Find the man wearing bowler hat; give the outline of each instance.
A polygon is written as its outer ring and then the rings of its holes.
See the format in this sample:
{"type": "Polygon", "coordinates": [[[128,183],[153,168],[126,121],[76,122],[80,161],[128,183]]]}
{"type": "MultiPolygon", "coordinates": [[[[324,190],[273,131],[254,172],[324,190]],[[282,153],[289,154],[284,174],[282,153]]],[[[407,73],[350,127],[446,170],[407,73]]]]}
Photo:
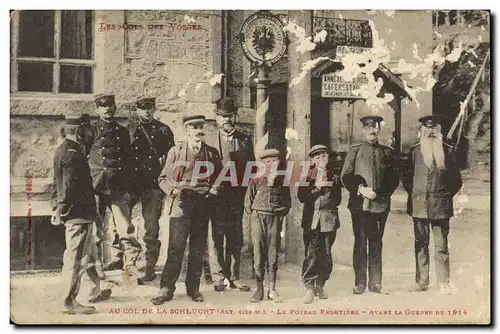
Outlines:
{"type": "Polygon", "coordinates": [[[390,198],[399,183],[399,170],[395,152],[392,148],[382,145],[377,141],[381,129],[380,124],[384,119],[379,116],[364,116],[360,120],[363,124],[363,131],[365,138],[363,142],[351,146],[342,169],[341,178],[344,185],[350,193],[348,207],[351,212],[355,240],[353,254],[353,265],[355,273],[355,284],[353,294],[362,294],[365,290],[367,284],[370,291],[380,294],[382,287],[382,241],[384,230],[390,207],[390,198]],[[367,264],[369,277],[367,282],[367,264]]]}
{"type": "Polygon", "coordinates": [[[230,287],[242,291],[250,291],[250,287],[240,282],[240,262],[243,243],[243,234],[242,223],[244,208],[244,200],[247,187],[242,184],[243,178],[247,163],[255,160],[252,139],[236,128],[235,121],[237,108],[232,98],[226,97],[217,101],[215,110],[218,129],[215,146],[219,151],[223,165],[230,164],[235,167],[230,172],[236,172],[237,185],[232,185],[229,181],[222,182],[218,190],[211,215],[212,235],[216,260],[214,273],[218,276],[213,287],[217,291],[222,291],[226,288],[223,280],[227,279],[230,283],[230,287]]]}
{"type": "Polygon", "coordinates": [[[158,306],[172,299],[176,288],[176,282],[180,274],[182,261],[187,240],[189,237],[189,249],[187,273],[185,282],[187,295],[195,302],[203,302],[204,298],[199,290],[203,259],[207,239],[209,215],[210,209],[213,204],[213,198],[217,193],[217,188],[214,184],[221,167],[220,157],[217,149],[204,143],[204,125],[205,117],[200,115],[185,116],[183,122],[184,128],[187,133],[187,142],[173,147],[168,153],[166,163],[159,177],[159,186],[169,197],[167,208],[170,216],[169,231],[169,240],[167,260],[161,277],[159,294],[150,301],[158,306]]]}
{"type": "Polygon", "coordinates": [[[135,100],[136,113],[140,122],[130,122],[128,128],[131,140],[131,184],[130,188],[132,215],[132,221],[144,222],[144,226],[137,226],[144,243],[145,273],[137,282],[141,285],[154,280],[156,276],[154,270],[159,256],[161,243],[159,239],[159,225],[164,195],[158,185],[158,177],[164,165],[168,151],[175,145],[173,133],[169,126],[153,118],[156,101],[155,97],[147,97],[143,96],[135,100]],[[133,209],[140,201],[142,209],[142,220],[135,217],[137,212],[133,209]]]}
{"type": "Polygon", "coordinates": [[[456,163],[452,146],[444,142],[442,136],[439,115],[430,115],[418,119],[422,124],[420,142],[412,147],[409,156],[407,167],[403,176],[403,184],[408,193],[408,212],[413,218],[414,225],[416,270],[415,283],[409,290],[413,292],[427,291],[429,283],[429,238],[431,228],[433,233],[438,291],[444,294],[453,294],[453,286],[450,281],[450,269],[448,245],[449,223],[450,219],[453,215],[453,197],[460,189],[462,185],[461,175],[456,163]]]}
{"type": "MultiPolygon", "coordinates": [[[[89,163],[95,191],[98,210],[101,220],[103,222],[107,207],[111,210],[115,227],[113,233],[114,238],[111,252],[112,260],[105,266],[105,270],[119,269],[123,267],[126,271],[126,275],[133,275],[138,277],[140,274],[136,266],[136,260],[142,248],[134,236],[135,229],[130,219],[130,198],[128,193],[130,184],[130,165],[129,161],[130,153],[130,140],[128,130],[117,122],[114,116],[116,112],[116,107],[114,95],[99,94],[95,99],[96,111],[100,118],[93,126],[95,138],[90,150],[89,163]]],[[[97,244],[102,257],[102,238],[97,244]]]]}

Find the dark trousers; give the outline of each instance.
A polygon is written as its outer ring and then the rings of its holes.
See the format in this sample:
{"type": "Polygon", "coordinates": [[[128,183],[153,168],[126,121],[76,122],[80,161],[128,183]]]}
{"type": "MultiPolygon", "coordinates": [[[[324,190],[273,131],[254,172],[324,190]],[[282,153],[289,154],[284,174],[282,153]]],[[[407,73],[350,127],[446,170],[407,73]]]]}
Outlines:
{"type": "MultiPolygon", "coordinates": [[[[112,222],[114,226],[99,226],[98,228],[103,231],[108,230],[108,235],[111,235],[112,243],[112,261],[119,259],[123,248],[123,260],[125,268],[134,265],[141,251],[141,246],[134,236],[135,228],[132,223],[130,217],[130,196],[126,193],[114,192],[110,195],[104,194],[100,194],[96,196],[96,201],[101,225],[105,220],[106,209],[109,208],[112,213],[112,222]]],[[[102,243],[103,233],[100,232],[97,244],[99,256],[102,256],[102,243]]]]}
{"type": "Polygon", "coordinates": [[[161,243],[159,239],[159,220],[161,216],[164,196],[164,193],[159,189],[146,189],[139,195],[131,196],[131,205],[132,211],[131,218],[137,228],[137,239],[143,241],[143,248],[146,267],[154,268],[158,260],[161,246],[161,243]],[[140,202],[142,210],[141,211],[137,210],[137,206],[140,202]]]}
{"type": "Polygon", "coordinates": [[[253,211],[251,215],[251,237],[253,246],[254,258],[254,265],[257,282],[263,282],[266,270],[267,270],[269,282],[275,285],[278,266],[279,252],[281,241],[281,236],[280,234],[282,229],[283,217],[260,213],[253,211]]]}
{"type": "Polygon", "coordinates": [[[303,235],[303,239],[306,253],[302,268],[302,275],[303,281],[306,286],[314,286],[315,282],[317,286],[324,286],[325,282],[329,279],[333,268],[332,254],[331,249],[336,238],[337,230],[335,230],[328,232],[321,232],[320,226],[319,224],[315,230],[304,230],[303,235]]]}
{"type": "Polygon", "coordinates": [[[85,221],[81,219],[75,219],[65,223],[65,235],[66,247],[63,257],[62,279],[63,289],[64,307],[68,309],[76,306],[79,304],[76,299],[80,289],[81,281],[83,274],[87,273],[93,284],[91,295],[97,295],[100,291],[100,281],[95,268],[94,263],[96,255],[96,246],[93,239],[93,222],[85,221]]]}
{"type": "Polygon", "coordinates": [[[185,282],[187,294],[191,294],[199,290],[200,281],[208,231],[208,223],[209,217],[207,213],[209,209],[210,201],[198,194],[192,194],[188,200],[189,204],[183,203],[178,199],[175,199],[172,205],[176,208],[171,214],[169,226],[169,239],[167,260],[163,270],[160,285],[161,288],[166,287],[168,290],[175,291],[175,285],[179,277],[181,271],[182,263],[187,240],[189,237],[189,249],[186,280],[185,282]]]}
{"type": "Polygon", "coordinates": [[[218,275],[220,279],[225,278],[232,280],[239,280],[241,259],[241,251],[243,243],[243,235],[242,222],[244,209],[243,206],[244,197],[218,196],[211,220],[212,230],[212,237],[214,244],[214,252],[216,260],[214,264],[213,272],[218,275]]]}
{"type": "Polygon", "coordinates": [[[450,277],[450,268],[448,246],[449,223],[449,219],[436,220],[413,218],[414,222],[415,248],[416,274],[416,282],[426,286],[429,284],[429,247],[430,227],[432,227],[435,252],[435,263],[437,280],[438,284],[447,282],[450,277]]]}
{"type": "Polygon", "coordinates": [[[369,287],[373,287],[378,284],[381,284],[382,278],[382,242],[385,226],[389,212],[379,213],[374,213],[358,210],[352,210],[351,213],[355,240],[353,254],[353,264],[355,275],[355,285],[366,287],[367,281],[367,264],[368,266],[369,281],[368,283],[369,287]]]}

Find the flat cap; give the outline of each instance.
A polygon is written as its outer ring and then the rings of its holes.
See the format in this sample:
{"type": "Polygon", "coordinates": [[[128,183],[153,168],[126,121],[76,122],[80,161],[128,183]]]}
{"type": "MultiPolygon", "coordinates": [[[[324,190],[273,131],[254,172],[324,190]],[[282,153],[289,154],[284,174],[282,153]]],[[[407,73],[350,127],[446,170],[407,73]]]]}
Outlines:
{"type": "Polygon", "coordinates": [[[379,123],[383,121],[383,117],[375,115],[368,115],[370,116],[365,116],[360,118],[360,120],[363,124],[364,125],[369,125],[379,123]]]}
{"type": "Polygon", "coordinates": [[[308,156],[311,157],[315,155],[316,154],[323,152],[327,152],[329,151],[327,147],[324,145],[314,145],[309,151],[308,156]]]}
{"type": "Polygon", "coordinates": [[[103,106],[110,106],[115,105],[115,97],[114,95],[106,94],[100,94],[95,97],[95,102],[96,106],[100,107],[103,106]]]}
{"type": "Polygon", "coordinates": [[[141,96],[135,100],[135,105],[136,103],[137,108],[144,109],[146,109],[151,108],[155,106],[156,99],[155,97],[151,97],[141,96]]]}
{"type": "Polygon", "coordinates": [[[439,124],[440,124],[441,117],[438,115],[428,115],[418,119],[418,121],[422,123],[424,126],[429,127],[434,127],[439,124]]]}
{"type": "Polygon", "coordinates": [[[201,115],[192,115],[188,116],[184,116],[183,119],[183,124],[186,125],[193,124],[204,123],[205,121],[205,116],[201,115]]]}
{"type": "Polygon", "coordinates": [[[215,112],[217,115],[224,116],[228,116],[233,115],[237,112],[237,108],[233,99],[229,97],[225,97],[221,99],[219,99],[216,103],[216,108],[215,112]]]}
{"type": "Polygon", "coordinates": [[[270,157],[280,157],[280,152],[276,149],[266,149],[259,153],[259,159],[262,159],[270,157]]]}
{"type": "Polygon", "coordinates": [[[64,124],[67,125],[81,125],[84,120],[83,121],[82,116],[78,115],[66,115],[64,124]]]}

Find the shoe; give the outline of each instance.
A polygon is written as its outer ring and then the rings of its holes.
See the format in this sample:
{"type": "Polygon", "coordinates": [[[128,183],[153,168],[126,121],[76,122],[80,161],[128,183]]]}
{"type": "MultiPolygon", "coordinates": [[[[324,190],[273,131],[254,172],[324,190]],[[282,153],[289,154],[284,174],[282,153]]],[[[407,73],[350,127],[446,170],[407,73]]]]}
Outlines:
{"type": "Polygon", "coordinates": [[[257,282],[257,288],[255,292],[251,298],[250,297],[250,302],[255,303],[262,301],[264,297],[264,289],[263,282],[257,282]]]}
{"type": "Polygon", "coordinates": [[[149,282],[153,281],[156,279],[156,275],[154,269],[154,267],[146,267],[145,272],[145,274],[137,279],[138,283],[138,285],[144,285],[149,282]]]}
{"type": "Polygon", "coordinates": [[[205,275],[204,280],[206,285],[213,285],[214,283],[214,282],[211,275],[205,275]]]}
{"type": "Polygon", "coordinates": [[[281,303],[282,301],[282,300],[278,292],[274,289],[270,289],[267,296],[268,298],[268,299],[272,300],[276,303],[281,303]]]}
{"type": "Polygon", "coordinates": [[[226,285],[224,283],[225,278],[220,278],[214,285],[214,290],[218,292],[222,292],[225,291],[226,287],[226,285]]]}
{"type": "Polygon", "coordinates": [[[78,305],[75,306],[71,308],[64,309],[62,312],[66,314],[74,315],[79,314],[83,314],[87,315],[96,313],[97,311],[95,307],[93,306],[86,306],[78,304],[78,305]]]}
{"type": "Polygon", "coordinates": [[[101,290],[99,294],[96,296],[90,297],[88,301],[90,303],[94,303],[102,301],[109,299],[112,293],[112,290],[108,288],[108,289],[101,290]]]}
{"type": "Polygon", "coordinates": [[[454,293],[452,285],[448,282],[444,282],[446,283],[440,283],[438,286],[438,290],[440,294],[447,295],[453,295],[454,293]]]}
{"type": "Polygon", "coordinates": [[[355,285],[353,289],[353,293],[356,294],[363,294],[365,290],[365,286],[361,285],[357,284],[359,285],[355,285]]]}
{"type": "Polygon", "coordinates": [[[152,304],[156,305],[160,305],[164,303],[173,299],[174,293],[173,291],[169,290],[166,288],[161,288],[158,295],[155,297],[151,299],[152,304]]]}
{"type": "Polygon", "coordinates": [[[382,289],[382,286],[380,284],[376,284],[372,286],[369,286],[369,290],[372,292],[377,293],[381,293],[382,289]]]}
{"type": "Polygon", "coordinates": [[[247,292],[251,291],[250,287],[249,286],[244,284],[239,280],[233,280],[235,281],[230,281],[230,288],[233,289],[238,289],[243,292],[247,292]]]}
{"type": "Polygon", "coordinates": [[[418,283],[413,284],[408,290],[410,292],[418,292],[427,291],[428,289],[428,287],[429,286],[418,283]]]}
{"type": "Polygon", "coordinates": [[[328,299],[328,296],[322,285],[317,285],[315,291],[316,297],[317,295],[319,299],[328,299]]]}
{"type": "Polygon", "coordinates": [[[114,270],[123,269],[123,261],[121,260],[116,260],[111,262],[110,262],[103,266],[103,271],[110,271],[114,270]]]}
{"type": "Polygon", "coordinates": [[[307,287],[303,302],[305,303],[303,304],[311,304],[313,301],[315,296],[315,292],[313,288],[314,287],[307,287]]]}
{"type": "Polygon", "coordinates": [[[204,300],[204,298],[202,294],[198,291],[192,293],[188,293],[188,295],[193,301],[198,302],[203,302],[204,300]]]}

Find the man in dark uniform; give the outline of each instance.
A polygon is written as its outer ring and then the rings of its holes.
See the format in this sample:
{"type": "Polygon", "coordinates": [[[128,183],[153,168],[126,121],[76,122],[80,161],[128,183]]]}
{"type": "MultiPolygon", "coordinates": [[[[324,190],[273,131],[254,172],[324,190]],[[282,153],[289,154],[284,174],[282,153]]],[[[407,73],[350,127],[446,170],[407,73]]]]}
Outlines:
{"type": "MultiPolygon", "coordinates": [[[[135,101],[136,111],[140,123],[134,122],[129,123],[129,131],[131,138],[131,208],[133,208],[140,202],[142,207],[142,215],[144,226],[138,226],[138,230],[143,234],[143,241],[145,245],[144,253],[146,262],[144,276],[140,277],[138,283],[142,284],[154,280],[156,276],[154,270],[159,256],[161,244],[159,240],[159,225],[164,195],[158,185],[158,177],[164,165],[168,151],[175,145],[173,132],[170,127],[153,118],[155,110],[155,97],[140,97],[135,101]]],[[[132,209],[132,221],[141,220],[134,216],[135,211],[132,209]]]]}
{"type": "Polygon", "coordinates": [[[435,247],[436,272],[439,292],[446,294],[453,294],[453,286],[450,280],[450,268],[448,246],[449,221],[453,214],[453,197],[460,189],[462,185],[461,175],[456,163],[452,146],[443,141],[438,115],[431,115],[418,119],[422,123],[420,143],[412,147],[409,155],[408,164],[403,175],[403,184],[408,193],[408,213],[413,217],[414,225],[416,270],[415,283],[409,290],[413,292],[424,291],[428,289],[429,281],[429,242],[430,230],[432,227],[435,247]]]}
{"type": "Polygon", "coordinates": [[[219,150],[223,165],[230,164],[235,167],[230,169],[232,173],[236,172],[236,177],[238,184],[233,186],[230,182],[222,182],[218,190],[214,207],[211,215],[212,235],[216,260],[214,273],[219,276],[214,285],[215,291],[222,291],[226,288],[223,280],[227,279],[230,283],[230,287],[242,291],[250,291],[250,287],[240,282],[240,270],[241,252],[243,244],[243,235],[242,222],[244,210],[244,200],[247,187],[242,186],[243,177],[248,161],[255,161],[252,139],[235,127],[235,118],[237,109],[232,98],[224,98],[217,101],[216,120],[219,129],[214,147],[219,150]]]}
{"type": "Polygon", "coordinates": [[[176,288],[176,282],[180,274],[187,239],[189,238],[189,250],[187,274],[185,283],[188,296],[194,301],[201,302],[205,299],[199,291],[200,279],[202,270],[203,256],[207,240],[209,215],[213,202],[213,198],[217,193],[217,188],[214,183],[222,167],[218,150],[204,143],[204,116],[185,116],[183,121],[187,136],[187,142],[174,147],[168,152],[166,163],[159,177],[159,186],[169,197],[167,203],[170,216],[168,253],[166,264],[163,270],[160,285],[159,295],[151,300],[152,304],[159,305],[172,299],[176,288]],[[214,167],[212,173],[207,165],[214,167]]]}
{"type": "Polygon", "coordinates": [[[342,169],[341,178],[344,185],[350,194],[348,206],[351,212],[355,241],[353,255],[353,265],[355,273],[355,285],[353,290],[354,294],[362,294],[365,290],[367,283],[367,247],[368,249],[368,265],[369,279],[368,286],[370,291],[380,293],[382,288],[382,241],[385,225],[390,208],[390,198],[399,183],[399,171],[398,164],[394,150],[390,147],[379,144],[378,137],[380,130],[380,122],[384,119],[379,116],[367,116],[360,119],[363,124],[363,130],[366,140],[362,143],[351,146],[342,169]]]}
{"type": "Polygon", "coordinates": [[[340,224],[338,212],[338,206],[341,202],[341,184],[339,175],[333,174],[333,168],[328,166],[329,158],[329,149],[323,145],[314,145],[308,153],[314,166],[309,170],[307,177],[308,186],[300,186],[298,190],[298,200],[304,204],[302,222],[304,245],[306,253],[302,268],[302,276],[306,289],[304,303],[308,304],[312,303],[315,295],[322,299],[328,299],[324,286],[326,282],[330,277],[333,267],[331,250],[340,224]]]}
{"type": "MultiPolygon", "coordinates": [[[[116,110],[114,95],[102,95],[97,96],[95,100],[96,106],[96,113],[101,117],[94,125],[94,132],[96,137],[90,151],[89,164],[96,196],[98,212],[103,222],[107,208],[110,208],[113,215],[113,220],[115,225],[114,238],[112,246],[112,260],[105,266],[105,270],[119,269],[123,266],[127,274],[138,276],[140,275],[135,264],[142,247],[134,237],[134,227],[130,219],[130,198],[128,193],[130,178],[129,164],[130,152],[130,140],[128,130],[116,122],[114,117],[116,110]],[[123,246],[123,262],[120,258],[123,246]]],[[[98,243],[98,247],[102,255],[102,238],[98,243]]]]}
{"type": "Polygon", "coordinates": [[[63,281],[64,313],[73,314],[89,314],[97,312],[94,306],[83,306],[75,300],[78,295],[83,274],[87,273],[93,285],[88,302],[92,303],[108,299],[112,293],[110,289],[101,290],[99,277],[95,265],[97,254],[92,232],[94,223],[98,218],[89,167],[86,158],[84,144],[82,140],[84,136],[81,125],[82,121],[80,117],[67,117],[64,126],[64,132],[65,138],[62,144],[56,149],[54,157],[54,189],[52,197],[53,204],[52,225],[58,225],[64,222],[65,228],[66,249],[64,253],[62,274],[63,281]]]}

